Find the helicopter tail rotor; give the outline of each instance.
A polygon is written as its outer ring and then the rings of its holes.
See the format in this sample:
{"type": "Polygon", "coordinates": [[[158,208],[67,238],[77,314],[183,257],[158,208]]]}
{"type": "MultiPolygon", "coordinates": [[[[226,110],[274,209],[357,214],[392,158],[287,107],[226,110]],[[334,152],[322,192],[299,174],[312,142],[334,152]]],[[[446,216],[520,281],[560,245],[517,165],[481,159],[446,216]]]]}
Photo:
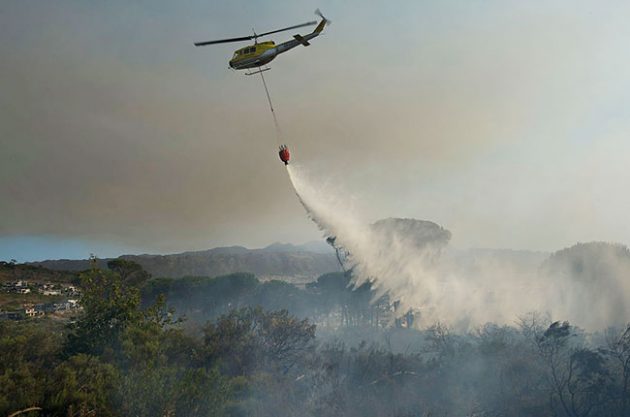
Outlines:
{"type": "MultiPolygon", "coordinates": [[[[329,25],[333,22],[332,21],[326,18],[321,12],[319,8],[318,7],[315,11],[315,14],[321,18],[324,23],[324,27],[325,25],[329,25]]],[[[323,30],[323,27],[322,28],[323,30]]]]}

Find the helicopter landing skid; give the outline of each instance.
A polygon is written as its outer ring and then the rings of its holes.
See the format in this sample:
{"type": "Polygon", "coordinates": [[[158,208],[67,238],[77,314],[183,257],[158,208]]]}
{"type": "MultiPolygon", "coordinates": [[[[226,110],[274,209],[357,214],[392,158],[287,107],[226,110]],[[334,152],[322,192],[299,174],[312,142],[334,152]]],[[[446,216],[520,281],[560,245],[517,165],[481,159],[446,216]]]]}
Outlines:
{"type": "Polygon", "coordinates": [[[259,69],[255,71],[247,72],[243,75],[245,75],[249,76],[254,75],[267,71],[268,71],[272,68],[266,67],[268,68],[259,68],[259,69]]]}

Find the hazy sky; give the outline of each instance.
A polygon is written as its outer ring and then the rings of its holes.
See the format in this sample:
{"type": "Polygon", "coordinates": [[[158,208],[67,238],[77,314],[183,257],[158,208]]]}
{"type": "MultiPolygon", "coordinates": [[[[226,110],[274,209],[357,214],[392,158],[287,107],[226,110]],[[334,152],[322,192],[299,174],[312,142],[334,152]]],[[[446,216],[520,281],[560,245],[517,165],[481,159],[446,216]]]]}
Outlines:
{"type": "MultiPolygon", "coordinates": [[[[297,202],[276,152],[275,132],[260,80],[228,70],[227,61],[239,44],[194,48],[193,41],[245,35],[312,20],[317,6],[333,21],[325,35],[276,59],[266,76],[293,160],[316,177],[341,189],[371,218],[410,217],[435,221],[452,231],[454,245],[555,250],[579,241],[602,240],[629,243],[630,170],[630,3],[623,1],[266,1],[53,1],[9,0],[0,2],[0,259],[39,259],[48,257],[107,256],[125,252],[173,252],[224,245],[262,246],[275,241],[304,242],[321,236],[297,202]]],[[[272,37],[277,42],[291,38],[292,31],[272,37]]]]}

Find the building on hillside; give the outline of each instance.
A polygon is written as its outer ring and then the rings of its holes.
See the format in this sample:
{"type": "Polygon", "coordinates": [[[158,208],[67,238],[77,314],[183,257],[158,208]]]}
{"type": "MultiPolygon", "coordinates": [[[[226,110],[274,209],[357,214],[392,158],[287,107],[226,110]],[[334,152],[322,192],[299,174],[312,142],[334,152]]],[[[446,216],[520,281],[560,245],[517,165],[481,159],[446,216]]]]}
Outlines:
{"type": "Polygon", "coordinates": [[[70,296],[80,296],[80,292],[76,287],[72,285],[67,285],[69,286],[65,286],[63,289],[64,294],[70,296]]]}
{"type": "Polygon", "coordinates": [[[27,294],[31,292],[31,290],[28,286],[28,282],[20,280],[13,282],[5,283],[2,287],[4,292],[9,293],[27,294]]]}
{"type": "Polygon", "coordinates": [[[0,320],[22,320],[25,316],[19,311],[0,311],[0,320]]]}
{"type": "Polygon", "coordinates": [[[46,314],[55,312],[55,307],[53,303],[43,303],[41,304],[37,304],[35,307],[36,311],[41,314],[46,314]]]}
{"type": "Polygon", "coordinates": [[[43,314],[39,312],[38,312],[35,307],[34,305],[30,305],[27,304],[23,305],[23,312],[24,316],[28,318],[33,318],[43,314]]]}
{"type": "Polygon", "coordinates": [[[78,300],[70,299],[72,300],[67,300],[62,302],[56,303],[53,304],[54,308],[54,311],[59,312],[67,311],[72,310],[79,308],[78,300]]]}

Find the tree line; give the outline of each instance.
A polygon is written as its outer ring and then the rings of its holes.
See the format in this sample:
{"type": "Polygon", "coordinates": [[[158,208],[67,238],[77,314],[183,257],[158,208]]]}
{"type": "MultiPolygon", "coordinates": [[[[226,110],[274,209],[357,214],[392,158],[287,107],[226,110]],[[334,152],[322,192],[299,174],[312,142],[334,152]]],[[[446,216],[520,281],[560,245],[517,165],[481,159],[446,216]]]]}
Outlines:
{"type": "Polygon", "coordinates": [[[352,292],[344,282],[347,276],[323,276],[309,288],[300,289],[280,283],[262,283],[248,275],[192,280],[153,280],[138,266],[120,261],[106,269],[94,268],[81,274],[83,311],[72,322],[62,323],[47,319],[0,323],[0,416],[16,415],[41,416],[479,416],[565,416],[569,417],[630,416],[630,327],[588,334],[566,322],[552,322],[543,315],[530,314],[511,326],[487,325],[461,334],[440,323],[423,330],[375,324],[373,311],[366,310],[362,300],[371,298],[369,288],[352,292]],[[333,312],[338,321],[338,338],[321,339],[315,326],[333,312]],[[387,341],[403,334],[412,336],[406,349],[394,349],[386,343],[367,341],[372,332],[380,332],[387,341]],[[366,341],[352,344],[342,336],[347,328],[356,328],[366,341]],[[186,296],[191,302],[191,317],[177,312],[172,305],[182,305],[186,296]],[[295,315],[288,307],[303,309],[295,315]],[[311,304],[298,305],[311,297],[311,304]]]}

